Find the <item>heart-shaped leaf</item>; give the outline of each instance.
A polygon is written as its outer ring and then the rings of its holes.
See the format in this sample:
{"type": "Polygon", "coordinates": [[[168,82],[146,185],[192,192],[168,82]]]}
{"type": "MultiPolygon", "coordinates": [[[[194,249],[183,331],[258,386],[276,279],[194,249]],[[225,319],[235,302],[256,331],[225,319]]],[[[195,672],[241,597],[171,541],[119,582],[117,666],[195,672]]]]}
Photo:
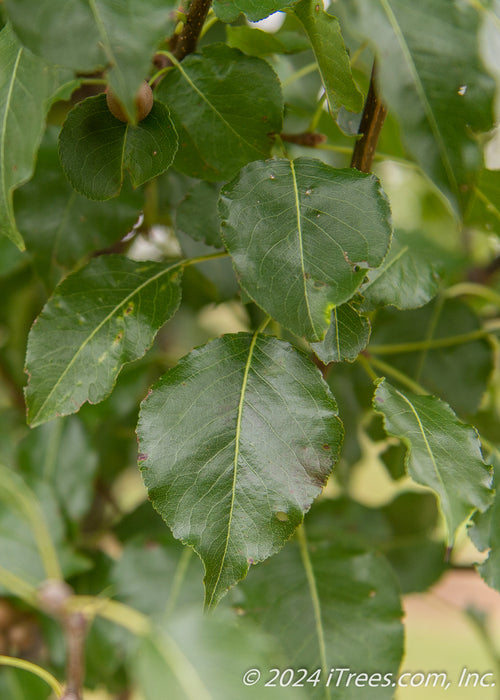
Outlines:
{"type": "Polygon", "coordinates": [[[137,187],[162,173],[172,164],[177,148],[177,136],[167,108],[159,102],[155,102],[149,115],[135,126],[120,121],[114,117],[108,109],[104,94],[86,99],[71,110],[60,133],[59,150],[62,166],[69,181],[76,190],[90,199],[106,200],[118,195],[121,189],[125,170],[129,172],[133,186],[137,187]]]}
{"type": "Polygon", "coordinates": [[[219,209],[222,221],[222,237],[232,258],[242,286],[252,299],[276,320],[295,333],[315,342],[322,340],[330,322],[331,309],[351,298],[364,279],[367,268],[380,265],[389,247],[391,232],[389,205],[377,178],[351,169],[335,169],[315,159],[300,158],[293,161],[281,159],[252,163],[243,169],[237,179],[222,188],[219,209]]]}
{"type": "Polygon", "coordinates": [[[6,4],[9,17],[21,42],[36,54],[43,57],[51,63],[72,68],[87,73],[109,66],[108,79],[113,90],[124,105],[131,119],[135,119],[135,96],[148,70],[158,43],[174,29],[176,21],[174,0],[129,0],[125,3],[110,2],[106,0],[65,0],[63,4],[58,0],[7,0],[6,4]]]}
{"type": "Polygon", "coordinates": [[[225,336],[193,351],[165,374],[142,404],[138,426],[141,468],[150,499],[172,530],[175,537],[194,547],[205,564],[205,605],[214,607],[228,589],[245,576],[251,564],[264,559],[278,551],[301,522],[313,499],[321,492],[338,454],[342,437],[342,426],[336,414],[336,404],[319,372],[306,357],[287,343],[257,332],[254,336],[245,333],[225,336]]]}
{"type": "Polygon", "coordinates": [[[382,379],[378,383],[373,402],[374,409],[383,415],[385,427],[389,434],[399,438],[407,445],[406,464],[410,476],[419,483],[429,487],[437,493],[446,524],[448,542],[452,546],[457,528],[477,509],[484,511],[492,501],[491,474],[482,457],[478,436],[475,430],[461,422],[447,404],[434,396],[420,396],[407,391],[398,390],[382,379]]]}
{"type": "Polygon", "coordinates": [[[116,378],[124,364],[142,356],[150,346],[158,330],[175,312],[180,302],[180,285],[181,269],[179,263],[168,265],[150,262],[135,262],[119,255],[107,255],[95,259],[83,268],[63,280],[36,320],[29,335],[26,361],[26,370],[29,375],[26,397],[28,408],[28,421],[33,427],[59,416],[76,412],[84,402],[97,403],[111,392],[116,378]]]}
{"type": "Polygon", "coordinates": [[[187,175],[213,181],[231,179],[247,162],[268,157],[273,142],[269,134],[281,131],[283,107],[281,89],[277,75],[265,60],[244,54],[240,51],[222,44],[213,44],[203,48],[201,53],[188,56],[171,71],[166,76],[155,91],[155,96],[169,106],[179,137],[179,149],[175,163],[176,168],[187,175]]]}

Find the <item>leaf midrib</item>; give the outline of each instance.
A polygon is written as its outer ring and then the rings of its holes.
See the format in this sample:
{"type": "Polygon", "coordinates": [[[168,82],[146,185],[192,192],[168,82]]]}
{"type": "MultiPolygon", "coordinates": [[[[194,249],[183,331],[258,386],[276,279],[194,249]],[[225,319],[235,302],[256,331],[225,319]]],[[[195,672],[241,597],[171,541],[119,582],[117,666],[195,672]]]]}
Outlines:
{"type": "Polygon", "coordinates": [[[161,271],[144,282],[131,292],[118,304],[113,308],[110,312],[94,329],[80,346],[71,359],[41,406],[30,423],[31,426],[34,427],[39,424],[37,421],[48,403],[70,369],[74,364],[81,353],[84,349],[107,322],[134,296],[142,291],[146,286],[160,278],[177,267],[181,267],[185,261],[182,260],[169,267],[161,271]]]}
{"type": "Polygon", "coordinates": [[[234,509],[236,490],[236,486],[238,471],[238,464],[240,452],[241,425],[242,421],[243,410],[251,363],[256,343],[261,331],[260,327],[254,334],[249,349],[243,377],[238,409],[235,438],[235,445],[233,467],[233,479],[231,493],[231,500],[225,545],[216,581],[213,586],[212,593],[208,604],[208,608],[212,606],[217,589],[222,573],[229,546],[230,536],[234,509]]]}
{"type": "Polygon", "coordinates": [[[300,256],[301,274],[303,285],[307,313],[312,330],[318,341],[321,339],[321,334],[318,334],[312,316],[309,303],[306,281],[306,274],[304,260],[301,214],[299,193],[295,170],[293,161],[289,161],[292,175],[296,211],[297,217],[297,228],[300,256]]]}
{"type": "MultiPolygon", "coordinates": [[[[401,392],[394,388],[394,390],[401,399],[408,405],[416,420],[426,448],[432,463],[437,479],[441,486],[442,490],[441,499],[446,501],[446,505],[449,509],[450,505],[447,498],[447,492],[436,462],[424,428],[417,411],[409,399],[401,392]]],[[[450,543],[453,539],[452,533],[448,532],[450,543]]]]}

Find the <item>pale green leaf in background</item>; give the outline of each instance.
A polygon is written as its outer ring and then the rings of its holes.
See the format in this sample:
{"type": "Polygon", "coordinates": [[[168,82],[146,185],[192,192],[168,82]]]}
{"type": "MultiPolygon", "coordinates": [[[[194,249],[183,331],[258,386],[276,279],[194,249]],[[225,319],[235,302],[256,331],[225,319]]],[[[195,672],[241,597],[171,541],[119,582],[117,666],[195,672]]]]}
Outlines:
{"type": "Polygon", "coordinates": [[[311,346],[314,352],[323,363],[327,364],[331,362],[354,361],[360,352],[367,346],[370,334],[370,322],[366,317],[359,314],[355,306],[350,303],[346,303],[332,309],[331,322],[324,340],[319,343],[312,343],[311,346]]]}
{"type": "Polygon", "coordinates": [[[404,143],[423,169],[457,208],[461,208],[468,189],[472,186],[482,166],[482,151],[474,133],[489,131],[493,125],[493,100],[495,83],[481,63],[478,46],[479,14],[469,3],[443,0],[354,0],[344,6],[350,30],[373,44],[377,53],[380,91],[389,108],[399,119],[404,143]]]}
{"type": "Polygon", "coordinates": [[[484,511],[492,501],[491,474],[482,457],[478,435],[473,428],[461,422],[445,402],[433,396],[421,396],[394,388],[384,380],[379,380],[373,401],[374,410],[383,414],[385,427],[388,434],[400,438],[407,447],[406,463],[408,472],[416,482],[429,487],[438,495],[441,509],[445,519],[448,543],[452,546],[458,526],[468,519],[475,509],[484,511]]]}
{"type": "Polygon", "coordinates": [[[188,56],[165,77],[155,91],[155,97],[168,106],[179,135],[179,149],[174,166],[187,175],[213,181],[231,179],[248,162],[269,156],[273,141],[269,134],[281,132],[283,106],[280,83],[276,74],[269,64],[262,59],[244,54],[240,51],[222,44],[212,44],[203,48],[200,53],[188,56]]]}
{"type": "Polygon", "coordinates": [[[7,0],[6,5],[9,17],[21,42],[36,54],[53,63],[89,73],[101,68],[109,67],[108,79],[113,90],[123,103],[131,118],[135,118],[135,96],[151,65],[151,61],[158,43],[174,29],[176,21],[175,13],[176,3],[171,0],[129,0],[125,2],[110,2],[106,0],[47,0],[7,0]]]}
{"type": "MultiPolygon", "coordinates": [[[[205,616],[198,607],[194,606],[180,614],[158,624],[159,629],[152,639],[145,639],[131,659],[134,674],[145,700],[164,700],[168,697],[177,700],[259,700],[263,698],[270,700],[287,700],[290,696],[290,687],[264,687],[270,676],[266,670],[281,664],[283,658],[272,639],[249,620],[240,620],[229,610],[220,610],[216,616],[205,616]],[[262,680],[254,685],[243,683],[245,673],[252,667],[262,669],[262,680]]],[[[293,688],[293,699],[303,700],[309,696],[305,688],[293,688]]]]}
{"type": "Polygon", "coordinates": [[[0,234],[9,237],[21,250],[25,248],[15,220],[12,201],[13,191],[32,176],[37,150],[43,134],[46,114],[52,97],[61,83],[61,70],[48,65],[20,45],[10,26],[6,25],[0,33],[0,234]]]}
{"type": "Polygon", "coordinates": [[[351,169],[335,169],[315,159],[299,158],[293,161],[282,159],[255,162],[243,169],[237,179],[222,188],[219,207],[222,223],[222,236],[232,258],[242,286],[252,299],[276,320],[295,333],[315,342],[322,340],[329,325],[331,308],[350,299],[364,280],[367,268],[380,265],[389,247],[391,236],[391,225],[389,205],[377,178],[351,169]]]}
{"type": "Polygon", "coordinates": [[[326,13],[323,8],[323,4],[313,0],[302,0],[293,8],[302,23],[311,42],[326,93],[331,115],[335,116],[340,106],[344,106],[348,110],[352,112],[359,112],[363,107],[363,97],[356,85],[352,76],[349,57],[346,51],[339,23],[336,17],[326,13]]]}
{"type": "Polygon", "coordinates": [[[133,187],[137,187],[162,173],[172,164],[177,148],[177,135],[166,106],[156,101],[149,115],[135,126],[120,121],[114,117],[108,109],[104,94],[86,99],[71,110],[60,133],[59,142],[59,153],[64,171],[73,188],[88,198],[96,200],[106,200],[118,195],[122,187],[125,170],[129,172],[133,187]]]}
{"type": "Polygon", "coordinates": [[[477,182],[470,193],[470,197],[465,214],[465,223],[470,226],[474,226],[480,229],[500,235],[500,170],[488,170],[486,169],[481,172],[477,182]]]}
{"type": "Polygon", "coordinates": [[[26,368],[29,378],[26,394],[29,425],[35,426],[61,415],[75,413],[84,402],[97,403],[109,394],[123,365],[142,356],[152,343],[157,331],[176,311],[180,302],[181,266],[177,263],[135,262],[119,255],[108,255],[94,259],[83,268],[63,280],[34,323],[28,341],[26,368]]]}
{"type": "Polygon", "coordinates": [[[342,425],[336,414],[336,404],[320,374],[308,358],[287,343],[266,335],[241,333],[225,336],[193,351],[165,374],[142,404],[138,426],[139,460],[150,500],[172,530],[175,537],[192,546],[205,564],[205,602],[207,607],[215,606],[229,588],[245,577],[251,565],[277,552],[301,522],[313,499],[320,493],[337,458],[342,438],[342,425]]]}
{"type": "Polygon", "coordinates": [[[479,572],[488,585],[500,592],[500,501],[498,489],[499,485],[500,463],[500,451],[496,448],[490,458],[494,473],[495,498],[489,508],[484,512],[477,513],[474,519],[474,525],[469,529],[468,533],[477,548],[481,551],[489,550],[488,558],[478,567],[479,572]]]}

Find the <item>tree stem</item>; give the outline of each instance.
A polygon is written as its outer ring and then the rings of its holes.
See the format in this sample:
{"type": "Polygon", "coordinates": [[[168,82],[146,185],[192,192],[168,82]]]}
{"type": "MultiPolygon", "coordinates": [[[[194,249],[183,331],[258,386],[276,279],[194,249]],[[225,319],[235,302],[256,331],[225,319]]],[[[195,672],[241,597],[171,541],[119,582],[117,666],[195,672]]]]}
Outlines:
{"type": "Polygon", "coordinates": [[[212,0],[192,0],[186,18],[183,28],[175,44],[173,55],[180,61],[190,53],[194,52],[206,18],[210,9],[212,0]]]}
{"type": "Polygon", "coordinates": [[[359,129],[359,133],[363,135],[356,143],[353,153],[351,163],[351,167],[366,173],[370,172],[377,145],[378,139],[387,113],[387,109],[378,96],[376,85],[376,64],[374,61],[371,77],[369,89],[365,104],[359,129]]]}

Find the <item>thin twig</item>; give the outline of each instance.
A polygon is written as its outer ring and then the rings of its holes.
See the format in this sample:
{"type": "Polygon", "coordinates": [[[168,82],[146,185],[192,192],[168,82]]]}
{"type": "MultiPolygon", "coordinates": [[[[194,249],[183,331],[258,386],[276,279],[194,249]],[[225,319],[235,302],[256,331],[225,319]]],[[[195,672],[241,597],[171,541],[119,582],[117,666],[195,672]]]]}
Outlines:
{"type": "Polygon", "coordinates": [[[378,96],[376,84],[376,77],[377,71],[375,62],[374,61],[369,88],[358,132],[363,135],[356,143],[351,162],[351,167],[366,173],[370,172],[380,133],[387,113],[387,109],[378,96]]]}
{"type": "Polygon", "coordinates": [[[306,131],[301,133],[281,133],[280,136],[282,141],[288,142],[307,147],[311,147],[313,148],[325,142],[327,137],[325,135],[315,132],[306,131]]]}

